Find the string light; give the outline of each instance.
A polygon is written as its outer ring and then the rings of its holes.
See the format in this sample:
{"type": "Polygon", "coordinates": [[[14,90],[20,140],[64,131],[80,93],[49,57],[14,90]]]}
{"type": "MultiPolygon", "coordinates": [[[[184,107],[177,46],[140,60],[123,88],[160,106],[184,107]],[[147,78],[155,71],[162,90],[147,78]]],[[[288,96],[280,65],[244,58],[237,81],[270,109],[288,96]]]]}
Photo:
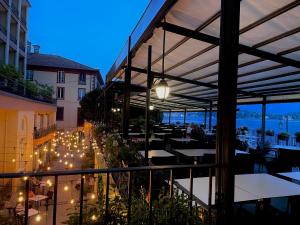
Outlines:
{"type": "Polygon", "coordinates": [[[23,202],[24,201],[24,197],[23,196],[19,196],[18,201],[19,202],[23,202]]]}
{"type": "Polygon", "coordinates": [[[70,202],[70,204],[74,204],[74,199],[71,199],[70,202]]]}
{"type": "Polygon", "coordinates": [[[91,219],[94,221],[98,218],[94,215],[92,215],[91,219]]]}
{"type": "Polygon", "coordinates": [[[64,187],[64,191],[68,191],[69,189],[69,188],[66,184],[64,187]]]}
{"type": "Polygon", "coordinates": [[[92,194],[91,197],[91,199],[95,199],[96,198],[95,194],[92,194]]]}
{"type": "Polygon", "coordinates": [[[35,219],[36,222],[40,222],[41,220],[41,215],[39,213],[35,218],[35,219]]]}

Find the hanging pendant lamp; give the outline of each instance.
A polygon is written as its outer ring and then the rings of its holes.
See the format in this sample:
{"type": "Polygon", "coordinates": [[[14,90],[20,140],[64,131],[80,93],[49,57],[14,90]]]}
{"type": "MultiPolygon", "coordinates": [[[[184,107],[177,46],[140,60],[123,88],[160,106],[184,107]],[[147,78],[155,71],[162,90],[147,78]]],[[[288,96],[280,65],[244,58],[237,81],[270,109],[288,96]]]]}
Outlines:
{"type": "Polygon", "coordinates": [[[165,46],[166,32],[164,29],[163,38],[163,47],[162,64],[162,78],[156,86],[155,89],[157,96],[159,99],[163,99],[163,100],[167,98],[170,92],[170,88],[164,78],[164,73],[165,53],[165,46]]]}

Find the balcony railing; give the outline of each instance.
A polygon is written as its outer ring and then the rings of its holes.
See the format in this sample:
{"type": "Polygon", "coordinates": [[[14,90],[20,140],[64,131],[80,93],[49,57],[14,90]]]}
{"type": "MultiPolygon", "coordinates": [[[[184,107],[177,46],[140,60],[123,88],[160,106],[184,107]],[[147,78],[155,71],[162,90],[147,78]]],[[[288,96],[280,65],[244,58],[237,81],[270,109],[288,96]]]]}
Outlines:
{"type": "Polygon", "coordinates": [[[23,52],[25,52],[25,44],[21,43],[20,42],[19,47],[23,52]]]}
{"type": "Polygon", "coordinates": [[[7,34],[7,30],[6,27],[1,24],[0,25],[0,30],[5,36],[7,34]]]}
{"type": "Polygon", "coordinates": [[[17,39],[15,35],[11,33],[10,34],[10,39],[13,43],[17,45],[17,39]]]}
{"type": "Polygon", "coordinates": [[[14,13],[16,17],[19,17],[19,12],[17,7],[13,2],[11,5],[11,9],[13,13],[14,13]]]}
{"type": "Polygon", "coordinates": [[[7,0],[3,0],[7,5],[8,7],[9,5],[9,1],[7,0]]]}
{"type": "Polygon", "coordinates": [[[45,136],[53,132],[55,132],[56,128],[56,127],[57,126],[53,125],[51,126],[50,126],[47,128],[36,130],[34,132],[34,138],[37,139],[45,136]]]}
{"type": "Polygon", "coordinates": [[[20,96],[34,100],[48,103],[53,104],[57,103],[56,102],[52,97],[43,95],[39,93],[36,91],[37,87],[33,87],[31,90],[24,80],[13,79],[1,74],[0,75],[0,90],[3,91],[7,92],[20,96]]]}
{"type": "MultiPolygon", "coordinates": [[[[67,171],[57,171],[38,173],[14,173],[0,174],[0,179],[21,179],[25,181],[25,191],[24,198],[25,202],[24,211],[24,224],[29,225],[29,198],[30,187],[32,187],[33,178],[45,178],[54,177],[53,190],[53,203],[52,224],[56,225],[58,200],[58,189],[59,179],[62,175],[64,181],[66,176],[80,175],[80,180],[78,188],[80,189],[79,196],[79,206],[78,225],[86,224],[84,220],[85,213],[84,198],[84,189],[86,182],[86,176],[93,175],[106,175],[106,183],[102,183],[100,188],[104,188],[105,198],[103,198],[103,217],[106,225],[110,217],[115,215],[109,215],[110,208],[109,193],[110,189],[111,179],[112,175],[127,174],[128,179],[126,184],[127,188],[124,198],[125,198],[126,210],[124,214],[125,220],[122,224],[130,224],[131,218],[134,208],[132,208],[133,202],[134,187],[133,182],[139,173],[148,174],[143,177],[147,180],[148,186],[147,188],[149,197],[146,201],[148,205],[147,218],[150,224],[155,223],[154,206],[155,197],[154,196],[156,183],[154,183],[154,178],[161,177],[165,187],[168,186],[169,191],[165,192],[165,196],[169,196],[171,203],[173,197],[178,196],[178,189],[176,189],[174,179],[176,172],[188,171],[190,182],[190,187],[189,194],[185,195],[183,192],[181,193],[187,197],[187,210],[189,211],[189,215],[194,215],[201,220],[198,216],[199,212],[192,211],[198,206],[193,196],[193,184],[194,172],[204,170],[209,170],[209,189],[207,194],[208,196],[212,195],[212,169],[216,168],[216,165],[208,164],[204,165],[176,165],[156,166],[134,167],[121,168],[101,169],[73,170],[67,171]]],[[[212,212],[211,197],[209,197],[209,204],[206,216],[208,224],[211,224],[212,220],[212,212]]],[[[171,221],[178,215],[172,215],[172,211],[169,215],[171,221]]],[[[179,198],[183,198],[181,194],[179,198]]]]}
{"type": "Polygon", "coordinates": [[[26,17],[22,16],[21,17],[21,22],[25,28],[26,27],[27,27],[26,17]]]}

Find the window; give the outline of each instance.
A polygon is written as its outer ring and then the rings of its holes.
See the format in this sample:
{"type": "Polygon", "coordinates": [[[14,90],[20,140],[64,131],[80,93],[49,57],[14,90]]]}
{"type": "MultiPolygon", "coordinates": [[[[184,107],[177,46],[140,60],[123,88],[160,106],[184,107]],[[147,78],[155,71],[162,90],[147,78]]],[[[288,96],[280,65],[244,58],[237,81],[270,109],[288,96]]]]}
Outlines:
{"type": "Polygon", "coordinates": [[[79,84],[86,84],[86,74],[84,73],[80,73],[79,76],[79,84]]]}
{"type": "Polygon", "coordinates": [[[57,99],[64,99],[65,89],[64,87],[57,87],[57,94],[56,92],[57,99]]]}
{"type": "Polygon", "coordinates": [[[64,71],[58,71],[57,74],[57,83],[65,83],[65,75],[64,71]]]}
{"type": "Polygon", "coordinates": [[[57,107],[56,118],[57,121],[63,121],[64,119],[64,107],[57,107]]]}
{"type": "Polygon", "coordinates": [[[84,88],[79,88],[78,91],[78,100],[80,100],[84,97],[86,93],[86,89],[84,88]]]}
{"type": "Polygon", "coordinates": [[[27,70],[26,75],[26,80],[28,80],[32,81],[33,79],[33,71],[31,70],[27,70]]]}

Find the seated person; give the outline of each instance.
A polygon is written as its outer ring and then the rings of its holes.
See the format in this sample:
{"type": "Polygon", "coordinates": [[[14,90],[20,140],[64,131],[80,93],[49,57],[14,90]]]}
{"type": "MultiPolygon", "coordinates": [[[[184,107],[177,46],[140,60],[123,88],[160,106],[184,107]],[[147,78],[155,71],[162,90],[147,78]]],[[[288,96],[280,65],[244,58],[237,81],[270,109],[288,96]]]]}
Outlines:
{"type": "Polygon", "coordinates": [[[16,209],[15,209],[17,214],[21,212],[25,211],[25,209],[22,203],[20,202],[16,205],[16,209]]]}
{"type": "Polygon", "coordinates": [[[35,195],[33,191],[29,191],[28,195],[30,199],[31,198],[36,196],[35,195]]]}

